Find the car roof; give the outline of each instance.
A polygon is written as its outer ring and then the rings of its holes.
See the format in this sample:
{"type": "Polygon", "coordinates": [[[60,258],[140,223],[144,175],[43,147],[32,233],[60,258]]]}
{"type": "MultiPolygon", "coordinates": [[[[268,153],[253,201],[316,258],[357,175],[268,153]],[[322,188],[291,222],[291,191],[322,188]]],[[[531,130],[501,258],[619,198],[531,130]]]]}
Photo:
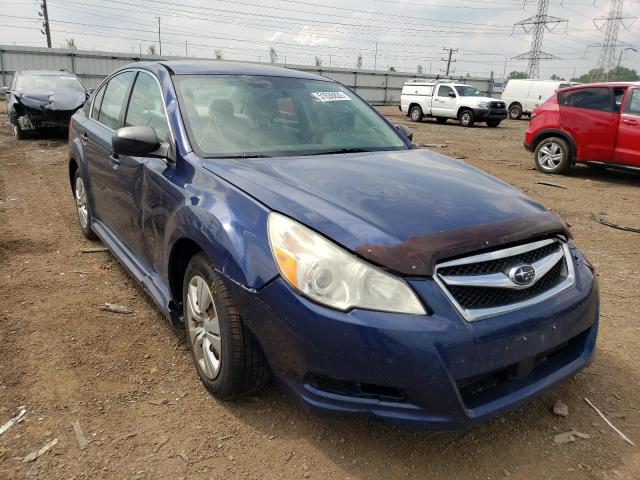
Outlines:
{"type": "Polygon", "coordinates": [[[42,76],[65,75],[70,75],[75,76],[75,74],[66,70],[20,70],[16,73],[42,76]]]}
{"type": "Polygon", "coordinates": [[[172,74],[179,75],[239,75],[272,76],[296,78],[334,82],[334,80],[321,76],[292,69],[272,66],[239,62],[224,61],[190,60],[175,60],[167,61],[162,60],[153,62],[137,62],[128,65],[122,68],[144,68],[152,70],[157,69],[160,65],[169,70],[172,74]]]}
{"type": "Polygon", "coordinates": [[[587,88],[592,87],[619,87],[640,86],[640,82],[633,82],[629,81],[627,82],[622,81],[618,82],[603,82],[589,83],[574,85],[560,89],[562,91],[579,89],[587,87],[587,88]]]}

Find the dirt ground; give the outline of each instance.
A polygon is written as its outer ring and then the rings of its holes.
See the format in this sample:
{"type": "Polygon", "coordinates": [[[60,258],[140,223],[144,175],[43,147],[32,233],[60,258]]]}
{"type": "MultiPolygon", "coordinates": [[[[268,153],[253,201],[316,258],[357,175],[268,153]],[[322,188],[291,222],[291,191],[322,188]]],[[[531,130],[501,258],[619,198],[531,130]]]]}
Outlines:
{"type": "Polygon", "coordinates": [[[571,224],[575,240],[598,269],[602,301],[602,320],[595,364],[538,400],[473,430],[453,433],[421,433],[393,430],[379,424],[325,420],[311,415],[287,394],[272,386],[255,397],[228,404],[211,398],[200,384],[179,331],[174,331],[110,253],[80,254],[80,248],[94,246],[80,235],[67,175],[65,139],[38,138],[18,142],[12,138],[4,115],[0,121],[0,425],[15,415],[23,404],[29,410],[24,420],[0,436],[0,478],[87,479],[218,479],[326,478],[375,479],[640,479],[640,451],[624,442],[583,400],[587,396],[630,438],[640,444],[640,314],[640,234],[611,229],[592,220],[592,213],[603,213],[616,222],[640,227],[640,176],[576,168],[566,177],[547,177],[533,170],[532,156],[521,147],[526,121],[505,121],[497,130],[481,126],[471,129],[431,122],[411,124],[394,108],[384,109],[393,121],[405,123],[415,131],[415,142],[449,144],[435,150],[464,160],[504,180],[557,211],[571,224]],[[555,445],[554,435],[574,429],[590,436],[567,444],[555,445]],[[130,316],[99,311],[105,302],[127,305],[134,311],[130,316]],[[31,463],[23,458],[56,438],[58,443],[31,463]],[[550,409],[557,399],[569,405],[569,417],[555,416],[550,409]],[[88,444],[81,448],[72,423],[78,423],[88,444]],[[541,185],[544,180],[566,188],[541,185]]]}

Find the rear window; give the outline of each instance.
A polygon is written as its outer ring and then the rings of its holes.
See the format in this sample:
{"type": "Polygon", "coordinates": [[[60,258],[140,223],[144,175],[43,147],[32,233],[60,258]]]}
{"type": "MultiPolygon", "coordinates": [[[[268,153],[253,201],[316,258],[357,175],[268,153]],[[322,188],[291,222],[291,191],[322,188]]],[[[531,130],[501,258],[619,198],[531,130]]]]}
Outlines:
{"type": "Polygon", "coordinates": [[[600,88],[586,88],[558,93],[558,100],[560,105],[576,108],[611,112],[613,109],[613,103],[610,88],[598,87],[600,88]]]}

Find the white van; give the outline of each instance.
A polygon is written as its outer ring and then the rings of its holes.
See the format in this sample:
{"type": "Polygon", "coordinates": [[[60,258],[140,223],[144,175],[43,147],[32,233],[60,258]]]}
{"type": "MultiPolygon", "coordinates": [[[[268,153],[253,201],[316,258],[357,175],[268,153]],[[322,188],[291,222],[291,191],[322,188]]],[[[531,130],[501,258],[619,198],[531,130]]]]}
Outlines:
{"type": "Polygon", "coordinates": [[[552,96],[557,89],[571,86],[577,84],[576,82],[544,80],[516,79],[509,79],[501,96],[502,101],[507,105],[509,118],[515,120],[521,118],[523,114],[530,116],[534,108],[545,101],[552,96]]]}

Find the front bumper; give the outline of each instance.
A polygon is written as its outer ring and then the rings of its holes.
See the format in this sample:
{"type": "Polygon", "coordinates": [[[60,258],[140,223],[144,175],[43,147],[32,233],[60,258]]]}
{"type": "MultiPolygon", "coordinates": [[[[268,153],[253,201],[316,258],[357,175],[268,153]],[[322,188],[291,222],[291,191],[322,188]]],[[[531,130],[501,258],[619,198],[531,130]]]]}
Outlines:
{"type": "Polygon", "coordinates": [[[313,411],[321,415],[375,419],[405,428],[454,430],[476,425],[527,401],[580,370],[588,364],[594,350],[598,324],[599,306],[597,285],[591,271],[576,259],[576,286],[547,301],[522,310],[471,323],[465,322],[454,309],[436,283],[428,279],[409,281],[433,311],[430,315],[420,316],[356,310],[346,313],[334,311],[313,303],[293,292],[282,279],[277,279],[258,293],[250,293],[236,286],[231,288],[236,304],[242,305],[241,315],[261,345],[275,377],[289,388],[313,411]]]}
{"type": "Polygon", "coordinates": [[[506,119],[508,115],[506,109],[492,108],[487,108],[483,109],[477,108],[473,109],[474,117],[476,121],[501,121],[506,119]]]}

